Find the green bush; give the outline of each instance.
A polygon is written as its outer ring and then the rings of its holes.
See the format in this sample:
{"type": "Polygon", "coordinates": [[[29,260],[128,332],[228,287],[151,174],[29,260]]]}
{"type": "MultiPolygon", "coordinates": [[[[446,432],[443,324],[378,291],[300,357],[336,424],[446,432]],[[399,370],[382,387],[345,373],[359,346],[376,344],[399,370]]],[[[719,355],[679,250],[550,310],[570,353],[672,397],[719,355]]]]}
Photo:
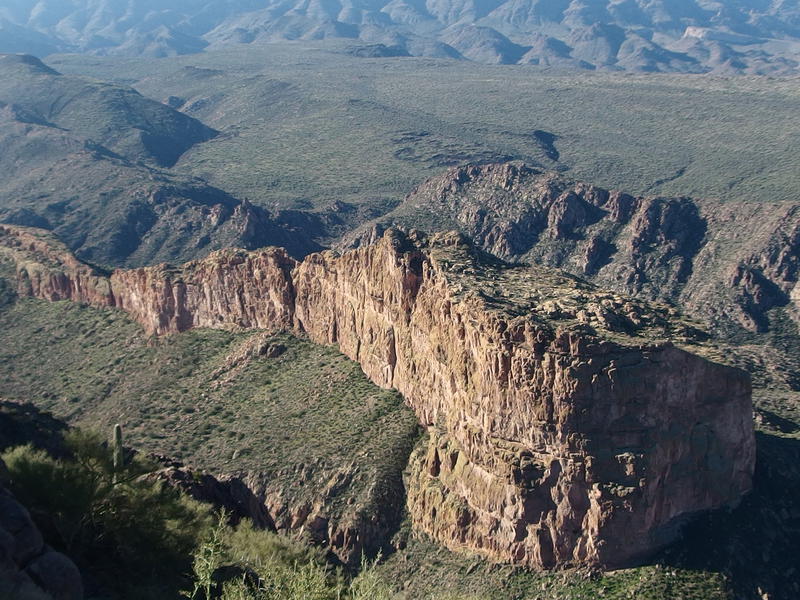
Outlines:
{"type": "Polygon", "coordinates": [[[207,600],[219,598],[228,600],[342,600],[344,589],[342,580],[326,563],[320,551],[271,532],[255,529],[250,521],[243,521],[235,528],[227,526],[227,515],[221,514],[217,525],[195,554],[193,563],[194,581],[193,591],[184,595],[193,600],[207,600]],[[223,573],[229,573],[228,580],[224,581],[223,573]]]}
{"type": "MultiPolygon", "coordinates": [[[[216,527],[195,555],[194,568],[195,582],[193,591],[185,595],[193,600],[391,600],[397,597],[389,585],[379,575],[376,567],[380,557],[373,562],[363,558],[358,576],[348,580],[341,572],[335,571],[325,561],[320,551],[270,532],[254,529],[250,522],[244,521],[236,528],[227,527],[224,514],[216,527]],[[224,573],[232,574],[226,582],[220,575],[224,573]]],[[[448,595],[431,597],[431,600],[480,600],[476,597],[448,595]]]]}
{"type": "Polygon", "coordinates": [[[206,537],[211,525],[209,509],[148,476],[154,466],[139,458],[129,459],[115,471],[113,451],[98,435],[74,431],[64,436],[70,459],[57,459],[31,446],[15,447],[1,454],[9,472],[11,489],[20,501],[28,507],[49,544],[69,555],[85,571],[112,593],[126,598],[143,597],[131,590],[158,583],[159,592],[153,591],[150,597],[164,598],[176,595],[182,584],[181,574],[189,571],[192,556],[201,540],[206,537]]]}

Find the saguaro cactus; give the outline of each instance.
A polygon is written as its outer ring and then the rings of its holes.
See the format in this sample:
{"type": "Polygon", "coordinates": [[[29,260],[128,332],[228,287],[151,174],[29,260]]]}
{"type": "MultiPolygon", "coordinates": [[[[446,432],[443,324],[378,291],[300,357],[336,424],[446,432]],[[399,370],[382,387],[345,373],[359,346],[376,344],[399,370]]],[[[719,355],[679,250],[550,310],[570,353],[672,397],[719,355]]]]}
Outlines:
{"type": "Polygon", "coordinates": [[[120,424],[115,424],[113,430],[113,464],[114,478],[115,482],[124,465],[124,454],[123,445],[122,428],[120,424]]]}

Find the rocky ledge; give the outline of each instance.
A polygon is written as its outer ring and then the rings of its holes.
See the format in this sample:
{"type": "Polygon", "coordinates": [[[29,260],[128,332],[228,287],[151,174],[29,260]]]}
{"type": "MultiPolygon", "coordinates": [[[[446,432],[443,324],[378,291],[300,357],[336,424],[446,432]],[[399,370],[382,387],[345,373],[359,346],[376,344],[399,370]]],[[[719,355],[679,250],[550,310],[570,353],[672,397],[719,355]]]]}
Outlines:
{"type": "Polygon", "coordinates": [[[451,548],[475,550],[493,559],[537,568],[576,565],[619,567],[634,564],[675,538],[683,522],[697,512],[734,504],[750,489],[755,457],[749,377],[745,372],[717,363],[702,331],[669,307],[649,304],[603,290],[551,268],[506,264],[476,249],[458,234],[423,235],[390,230],[375,245],[343,253],[317,252],[298,264],[279,248],[254,251],[224,250],[177,268],[162,266],[115,272],[108,277],[77,261],[44,231],[2,226],[0,230],[0,268],[14,274],[18,294],[123,308],[150,333],[163,334],[195,327],[252,328],[303,333],[318,343],[335,344],[377,384],[398,389],[429,431],[428,442],[415,452],[407,480],[408,507],[414,526],[451,548]]]}

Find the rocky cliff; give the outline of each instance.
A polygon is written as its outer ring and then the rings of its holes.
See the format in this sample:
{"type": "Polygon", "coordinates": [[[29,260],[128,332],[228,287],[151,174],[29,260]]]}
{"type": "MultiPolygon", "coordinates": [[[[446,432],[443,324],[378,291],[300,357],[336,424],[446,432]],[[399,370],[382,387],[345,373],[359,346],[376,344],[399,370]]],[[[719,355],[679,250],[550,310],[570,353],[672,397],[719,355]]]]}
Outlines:
{"type": "Polygon", "coordinates": [[[728,330],[732,327],[760,333],[769,329],[770,309],[787,305],[797,320],[796,286],[800,269],[800,204],[793,202],[766,203],[635,196],[572,181],[556,173],[533,168],[517,162],[455,168],[418,186],[396,210],[349,235],[343,245],[356,247],[373,242],[390,226],[458,229],[485,250],[505,260],[535,262],[560,268],[609,289],[649,299],[673,301],[716,327],[728,330]]]}
{"type": "Polygon", "coordinates": [[[335,344],[377,384],[398,389],[429,431],[428,444],[416,452],[407,482],[409,511],[414,525],[450,547],[476,550],[494,559],[534,567],[585,564],[613,567],[632,564],[674,538],[687,515],[735,502],[750,489],[755,453],[748,375],[700,356],[713,356],[700,331],[672,310],[604,291],[571,276],[544,267],[512,266],[479,251],[458,234],[427,236],[390,231],[376,244],[339,255],[331,252],[312,254],[299,264],[274,247],[256,252],[225,250],[175,269],[164,266],[116,272],[107,277],[67,257],[45,232],[4,226],[0,231],[0,259],[15,273],[18,293],[123,308],[152,333],[167,333],[197,326],[300,331],[319,343],[335,344]]]}

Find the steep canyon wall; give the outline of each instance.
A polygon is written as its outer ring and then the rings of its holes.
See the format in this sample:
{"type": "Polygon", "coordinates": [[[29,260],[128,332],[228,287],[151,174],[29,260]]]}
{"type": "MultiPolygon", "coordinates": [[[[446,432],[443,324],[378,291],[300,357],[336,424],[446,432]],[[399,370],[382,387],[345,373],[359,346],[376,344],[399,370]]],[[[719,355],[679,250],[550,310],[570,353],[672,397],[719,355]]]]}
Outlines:
{"type": "Polygon", "coordinates": [[[17,293],[53,300],[63,299],[124,309],[150,333],[165,334],[195,327],[252,328],[303,333],[316,342],[336,345],[378,385],[398,389],[429,431],[428,443],[415,452],[407,483],[409,513],[415,526],[451,548],[476,550],[494,559],[538,568],[574,564],[629,566],[674,538],[687,515],[735,502],[750,489],[755,453],[748,374],[701,357],[713,354],[702,333],[672,310],[606,292],[571,276],[543,267],[512,266],[482,253],[457,234],[425,235],[388,231],[378,243],[340,255],[330,252],[313,254],[300,264],[276,247],[252,252],[224,250],[177,268],[160,266],[102,274],[79,262],[45,232],[0,225],[0,258],[16,280],[17,293]]]}

